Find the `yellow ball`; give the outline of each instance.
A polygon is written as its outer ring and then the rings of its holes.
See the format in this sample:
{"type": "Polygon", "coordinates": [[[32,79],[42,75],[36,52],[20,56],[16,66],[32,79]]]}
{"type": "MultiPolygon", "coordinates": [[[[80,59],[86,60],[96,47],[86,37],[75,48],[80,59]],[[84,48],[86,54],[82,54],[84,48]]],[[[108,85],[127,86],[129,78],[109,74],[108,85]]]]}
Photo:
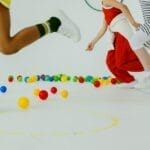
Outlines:
{"type": "Polygon", "coordinates": [[[28,98],[26,97],[20,97],[18,100],[18,104],[19,108],[23,109],[27,109],[28,108],[30,103],[28,98]]]}
{"type": "Polygon", "coordinates": [[[67,98],[68,96],[68,91],[66,90],[62,90],[61,93],[60,93],[63,98],[67,98]]]}
{"type": "Polygon", "coordinates": [[[66,78],[68,77],[64,75],[64,76],[61,77],[61,82],[65,82],[69,79],[66,78]]]}
{"type": "Polygon", "coordinates": [[[27,81],[28,83],[32,83],[37,81],[37,76],[33,75],[29,77],[27,81]]]}
{"type": "Polygon", "coordinates": [[[33,93],[34,93],[35,96],[39,96],[40,89],[34,89],[33,93]]]}

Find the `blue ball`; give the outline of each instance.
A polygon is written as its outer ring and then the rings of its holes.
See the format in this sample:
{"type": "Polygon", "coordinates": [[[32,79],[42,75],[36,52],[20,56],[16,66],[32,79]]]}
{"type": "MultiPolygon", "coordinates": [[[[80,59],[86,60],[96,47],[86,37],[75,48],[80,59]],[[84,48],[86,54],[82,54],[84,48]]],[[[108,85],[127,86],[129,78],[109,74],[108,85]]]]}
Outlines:
{"type": "Polygon", "coordinates": [[[1,86],[0,89],[1,92],[4,93],[7,91],[7,87],[5,86],[1,86]]]}
{"type": "Polygon", "coordinates": [[[52,82],[54,80],[54,76],[50,76],[49,78],[50,79],[48,80],[52,82]]]}

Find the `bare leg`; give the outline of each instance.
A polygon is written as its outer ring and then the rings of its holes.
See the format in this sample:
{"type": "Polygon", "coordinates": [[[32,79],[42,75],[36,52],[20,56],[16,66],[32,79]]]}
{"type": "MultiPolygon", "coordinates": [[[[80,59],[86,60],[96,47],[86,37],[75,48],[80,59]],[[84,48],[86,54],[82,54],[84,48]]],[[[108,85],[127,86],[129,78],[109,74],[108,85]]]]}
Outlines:
{"type": "Polygon", "coordinates": [[[12,37],[11,38],[10,31],[10,16],[9,9],[0,4],[0,52],[1,52],[5,54],[12,54],[17,52],[22,48],[32,43],[40,38],[40,35],[38,30],[36,26],[34,26],[28,27],[20,31],[15,35],[12,37]]]}
{"type": "Polygon", "coordinates": [[[81,37],[79,28],[78,27],[64,12],[59,10],[57,16],[50,17],[49,19],[42,23],[29,27],[27,27],[18,32],[16,35],[12,36],[10,34],[11,23],[10,22],[10,14],[9,9],[4,6],[0,3],[0,52],[7,55],[16,53],[24,47],[30,44],[39,39],[45,35],[49,33],[56,32],[68,38],[74,40],[72,41],[77,42],[79,41],[81,37]]]}

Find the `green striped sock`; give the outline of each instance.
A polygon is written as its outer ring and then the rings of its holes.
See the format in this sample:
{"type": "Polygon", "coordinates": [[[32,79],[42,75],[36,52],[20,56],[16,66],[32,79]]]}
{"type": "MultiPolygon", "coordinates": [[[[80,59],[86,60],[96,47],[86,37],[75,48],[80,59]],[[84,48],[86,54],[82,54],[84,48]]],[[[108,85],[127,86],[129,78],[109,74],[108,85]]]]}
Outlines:
{"type": "Polygon", "coordinates": [[[58,19],[60,18],[52,17],[50,19],[43,23],[39,24],[36,25],[39,31],[40,35],[40,37],[42,37],[47,34],[49,33],[56,32],[57,32],[58,29],[61,24],[61,21],[58,19]]]}

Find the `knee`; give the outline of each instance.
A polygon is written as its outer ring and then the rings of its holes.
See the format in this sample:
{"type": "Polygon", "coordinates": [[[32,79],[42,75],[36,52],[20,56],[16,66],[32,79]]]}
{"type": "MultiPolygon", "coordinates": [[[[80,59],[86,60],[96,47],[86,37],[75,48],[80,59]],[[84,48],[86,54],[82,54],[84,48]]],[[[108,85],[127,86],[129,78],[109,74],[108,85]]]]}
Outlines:
{"type": "Polygon", "coordinates": [[[2,54],[6,55],[10,55],[16,53],[17,49],[16,51],[16,48],[13,47],[11,43],[12,42],[0,42],[1,43],[0,46],[1,50],[0,50],[2,54]]]}

